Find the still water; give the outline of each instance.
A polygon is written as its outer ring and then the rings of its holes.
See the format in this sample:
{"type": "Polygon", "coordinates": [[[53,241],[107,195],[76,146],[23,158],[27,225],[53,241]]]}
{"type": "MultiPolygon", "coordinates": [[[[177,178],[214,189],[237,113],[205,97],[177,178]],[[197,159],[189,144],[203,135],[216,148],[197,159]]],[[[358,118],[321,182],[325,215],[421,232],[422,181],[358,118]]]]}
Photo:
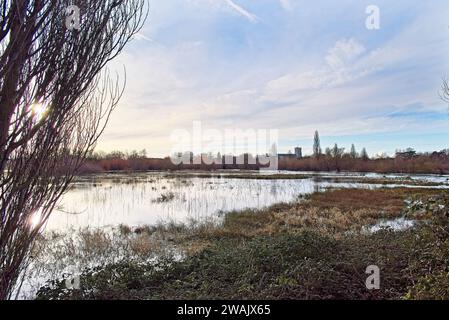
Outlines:
{"type": "MultiPolygon", "coordinates": [[[[357,183],[335,183],[316,178],[331,177],[355,177],[374,178],[378,176],[371,174],[366,175],[328,174],[315,174],[305,179],[286,179],[264,180],[245,178],[234,178],[237,173],[233,172],[231,177],[226,177],[229,173],[211,177],[196,177],[191,173],[173,175],[165,173],[109,174],[94,175],[79,178],[62,200],[60,205],[48,223],[47,230],[61,230],[84,227],[98,228],[123,224],[131,226],[148,225],[171,222],[184,222],[217,217],[222,212],[252,208],[263,208],[277,203],[293,201],[299,197],[330,187],[375,187],[377,186],[357,183]]],[[[414,180],[439,182],[445,188],[448,176],[412,176],[402,184],[406,186],[408,181],[414,180]]],[[[386,178],[397,179],[399,176],[381,177],[386,178]]],[[[275,172],[281,174],[288,172],[275,172]]],[[[266,175],[271,173],[260,173],[266,175]]]]}

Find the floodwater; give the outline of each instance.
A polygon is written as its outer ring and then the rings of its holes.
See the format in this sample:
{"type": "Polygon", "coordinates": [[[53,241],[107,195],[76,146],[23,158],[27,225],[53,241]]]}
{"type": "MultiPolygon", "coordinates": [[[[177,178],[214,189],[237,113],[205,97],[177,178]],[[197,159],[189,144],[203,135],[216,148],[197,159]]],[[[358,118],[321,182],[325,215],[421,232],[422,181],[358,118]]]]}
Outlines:
{"type": "MultiPolygon", "coordinates": [[[[226,212],[248,208],[255,209],[266,207],[277,203],[294,201],[302,196],[330,188],[349,188],[410,187],[449,188],[449,176],[412,176],[365,174],[290,172],[251,172],[228,171],[209,174],[198,172],[189,172],[173,173],[155,172],[128,174],[102,174],[79,177],[64,197],[57,211],[53,213],[45,231],[60,233],[64,236],[54,238],[32,262],[26,273],[22,287],[17,289],[17,299],[33,299],[39,289],[49,280],[61,279],[61,275],[76,275],[86,268],[116,262],[126,251],[120,250],[122,238],[114,238],[114,232],[110,238],[117,243],[118,247],[111,251],[100,252],[87,250],[84,255],[76,255],[77,248],[85,242],[78,242],[76,230],[101,228],[107,231],[122,224],[130,227],[175,222],[201,221],[206,218],[211,219],[219,219],[226,212]],[[61,248],[72,248],[73,250],[64,255],[60,255],[61,248]],[[275,180],[264,176],[276,174],[275,180]],[[383,184],[387,180],[392,180],[387,184],[383,184]],[[293,175],[298,174],[298,179],[293,175]]],[[[413,227],[415,222],[402,218],[394,220],[379,221],[375,226],[366,226],[364,232],[376,232],[384,228],[403,230],[413,227]]],[[[142,259],[155,259],[150,250],[142,259]]],[[[169,243],[165,243],[168,249],[177,252],[169,243]]]]}
{"type": "Polygon", "coordinates": [[[387,186],[391,187],[400,186],[418,187],[416,181],[440,183],[440,188],[449,188],[448,182],[449,176],[408,176],[388,175],[362,174],[312,173],[297,172],[298,175],[310,174],[309,178],[265,180],[242,178],[249,175],[296,174],[291,172],[231,172],[215,174],[211,177],[197,177],[191,172],[172,174],[160,172],[154,172],[131,174],[104,174],[80,177],[62,199],[61,204],[51,217],[46,229],[63,231],[72,228],[99,228],[123,224],[130,226],[151,225],[162,223],[175,222],[179,223],[218,217],[223,212],[246,209],[258,209],[282,202],[291,202],[302,196],[331,187],[339,187],[374,188],[382,185],[360,183],[360,178],[372,179],[376,178],[400,180],[400,184],[387,186]],[[358,178],[357,183],[344,183],[332,182],[332,178],[358,178]],[[243,177],[235,178],[236,174],[243,177]]]}

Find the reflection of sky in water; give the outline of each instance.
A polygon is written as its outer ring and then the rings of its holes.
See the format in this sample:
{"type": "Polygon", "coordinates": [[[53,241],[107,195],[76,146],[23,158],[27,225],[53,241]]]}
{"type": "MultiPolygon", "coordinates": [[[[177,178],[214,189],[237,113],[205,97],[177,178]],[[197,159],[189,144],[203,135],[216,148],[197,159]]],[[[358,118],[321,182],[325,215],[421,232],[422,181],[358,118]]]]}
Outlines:
{"type": "Polygon", "coordinates": [[[123,224],[134,226],[174,221],[179,222],[185,222],[191,219],[198,220],[203,218],[216,216],[219,212],[237,210],[248,208],[262,208],[277,203],[294,201],[298,196],[312,193],[326,187],[373,187],[373,186],[349,183],[315,182],[311,179],[285,180],[225,179],[215,178],[199,178],[182,176],[168,178],[160,173],[146,173],[148,174],[118,175],[100,175],[81,178],[75,185],[64,197],[61,204],[61,209],[53,214],[48,224],[48,229],[62,229],[84,227],[100,227],[123,224]],[[168,201],[161,201],[162,196],[168,197],[168,201]]]}
{"type": "Polygon", "coordinates": [[[221,211],[241,210],[247,208],[262,208],[276,203],[293,201],[299,195],[313,192],[315,183],[310,180],[252,180],[208,178],[165,178],[148,174],[148,178],[144,179],[126,180],[97,179],[79,184],[65,195],[61,204],[61,210],[54,213],[49,221],[48,229],[61,229],[73,227],[101,227],[111,225],[125,224],[133,226],[139,225],[173,221],[184,222],[190,219],[199,219],[216,215],[221,211]],[[171,194],[175,195],[173,199],[165,201],[160,200],[162,196],[171,194]]]}

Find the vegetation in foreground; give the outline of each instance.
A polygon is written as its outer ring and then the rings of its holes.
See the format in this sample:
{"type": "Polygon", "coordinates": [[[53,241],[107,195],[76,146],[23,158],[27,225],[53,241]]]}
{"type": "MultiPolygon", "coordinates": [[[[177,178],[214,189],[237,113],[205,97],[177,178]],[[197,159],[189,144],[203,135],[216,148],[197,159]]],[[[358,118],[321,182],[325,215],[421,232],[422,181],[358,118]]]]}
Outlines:
{"type": "Polygon", "coordinates": [[[39,291],[37,299],[449,299],[449,229],[448,216],[449,192],[440,190],[398,188],[374,190],[333,190],[323,193],[318,193],[295,203],[278,205],[264,210],[227,213],[222,224],[205,223],[200,225],[132,229],[125,227],[120,228],[124,237],[133,234],[146,238],[163,238],[186,253],[183,260],[166,254],[154,262],[144,262],[130,258],[85,270],[81,276],[81,290],[66,290],[65,280],[53,281],[39,291]],[[377,232],[370,232],[369,228],[382,220],[389,220],[401,217],[417,221],[415,228],[398,231],[383,229],[377,232]],[[377,264],[381,270],[381,289],[372,291],[365,289],[366,267],[377,264]]]}

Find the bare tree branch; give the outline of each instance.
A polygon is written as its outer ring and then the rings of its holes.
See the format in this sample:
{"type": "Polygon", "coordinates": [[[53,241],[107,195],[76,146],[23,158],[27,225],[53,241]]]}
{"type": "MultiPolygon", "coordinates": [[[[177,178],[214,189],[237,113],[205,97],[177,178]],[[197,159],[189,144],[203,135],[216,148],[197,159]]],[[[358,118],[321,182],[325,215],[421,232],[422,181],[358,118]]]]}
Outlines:
{"type": "Polygon", "coordinates": [[[28,256],[34,240],[41,231],[87,155],[92,151],[110,116],[122,96],[124,85],[116,78],[111,77],[105,66],[122,51],[124,47],[142,26],[148,13],[144,0],[0,0],[0,229],[0,300],[9,298],[21,272],[26,266],[28,256]],[[81,9],[82,21],[80,30],[70,30],[65,27],[66,7],[76,4],[81,9]]]}

